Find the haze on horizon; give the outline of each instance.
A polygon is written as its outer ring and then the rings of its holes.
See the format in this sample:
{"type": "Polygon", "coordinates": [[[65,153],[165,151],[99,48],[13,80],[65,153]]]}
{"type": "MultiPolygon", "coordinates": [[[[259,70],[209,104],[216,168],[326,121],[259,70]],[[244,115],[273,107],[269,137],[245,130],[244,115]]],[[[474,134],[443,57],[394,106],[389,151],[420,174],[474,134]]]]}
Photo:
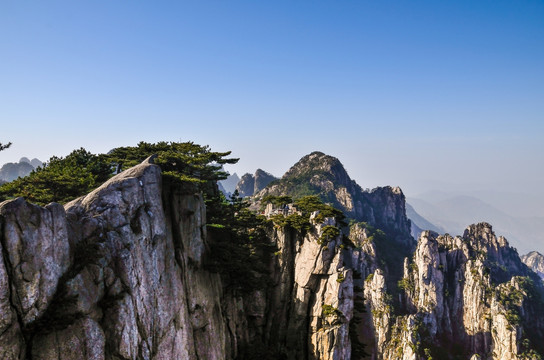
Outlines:
{"type": "Polygon", "coordinates": [[[0,3],[0,43],[2,54],[0,97],[1,143],[12,142],[14,146],[0,153],[0,164],[17,161],[23,156],[45,160],[54,155],[63,156],[80,146],[97,153],[143,141],[193,141],[219,151],[231,150],[240,163],[227,169],[240,175],[261,168],[279,177],[302,156],[316,150],[338,157],[353,178],[365,189],[383,185],[399,185],[409,197],[432,191],[474,195],[486,193],[489,199],[500,195],[506,208],[510,199],[526,199],[527,203],[511,203],[512,211],[543,216],[544,141],[544,3],[537,1],[472,1],[438,2],[432,1],[256,2],[243,1],[179,2],[170,1],[131,3],[113,2],[28,1],[0,3]]]}

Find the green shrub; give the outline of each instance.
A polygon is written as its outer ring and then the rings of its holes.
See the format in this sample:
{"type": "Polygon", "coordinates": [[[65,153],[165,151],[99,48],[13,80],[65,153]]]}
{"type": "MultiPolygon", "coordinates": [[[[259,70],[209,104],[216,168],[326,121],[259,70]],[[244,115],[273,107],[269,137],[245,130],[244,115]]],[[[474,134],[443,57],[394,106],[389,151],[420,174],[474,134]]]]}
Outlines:
{"type": "Polygon", "coordinates": [[[340,229],[335,226],[329,225],[327,225],[322,228],[322,233],[319,239],[318,240],[318,244],[325,246],[327,245],[330,240],[334,239],[340,235],[340,229]]]}
{"type": "Polygon", "coordinates": [[[332,306],[333,305],[323,304],[322,307],[322,316],[324,317],[333,316],[337,317],[343,314],[342,313],[339,309],[338,309],[332,306]]]}

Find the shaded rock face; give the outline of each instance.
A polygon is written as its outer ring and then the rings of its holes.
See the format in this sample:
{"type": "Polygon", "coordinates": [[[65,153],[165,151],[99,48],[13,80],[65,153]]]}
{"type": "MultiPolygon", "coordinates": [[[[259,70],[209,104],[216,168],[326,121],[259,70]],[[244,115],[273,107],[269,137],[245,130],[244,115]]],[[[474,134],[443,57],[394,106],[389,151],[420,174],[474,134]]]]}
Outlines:
{"type": "Polygon", "coordinates": [[[255,180],[254,176],[248,173],[247,173],[242,176],[242,177],[239,182],[236,186],[236,190],[238,190],[240,196],[243,197],[249,196],[253,195],[254,191],[255,184],[255,180]]]}
{"type": "Polygon", "coordinates": [[[393,187],[388,186],[377,188],[368,193],[363,193],[363,197],[369,205],[368,212],[368,216],[363,221],[367,219],[369,223],[392,234],[398,234],[401,238],[405,237],[405,242],[410,242],[408,238],[411,231],[411,225],[406,216],[405,197],[402,191],[399,187],[393,187]]]}
{"type": "Polygon", "coordinates": [[[271,174],[260,169],[257,169],[254,175],[255,182],[254,185],[254,189],[253,193],[256,193],[260,191],[273,181],[278,179],[276,177],[271,174]]]}
{"type": "Polygon", "coordinates": [[[352,272],[344,266],[341,254],[342,239],[341,235],[324,245],[320,245],[318,240],[325,225],[334,225],[333,219],[327,219],[321,224],[315,224],[312,230],[302,238],[298,232],[285,228],[275,228],[273,236],[279,249],[273,264],[273,285],[268,296],[270,300],[266,329],[266,342],[271,349],[280,349],[274,358],[299,359],[351,359],[351,345],[349,335],[349,325],[353,311],[353,289],[352,272]]]}
{"type": "Polygon", "coordinates": [[[254,175],[248,173],[244,174],[236,186],[236,189],[241,197],[251,196],[257,193],[263,189],[274,180],[278,180],[273,175],[264,171],[260,169],[257,169],[254,175]]]}
{"type": "Polygon", "coordinates": [[[9,202],[4,202],[0,207],[1,250],[4,257],[0,261],[0,335],[0,358],[11,359],[25,358],[25,342],[22,331],[27,327],[35,323],[44,316],[56,293],[60,277],[68,269],[70,262],[70,248],[66,221],[58,221],[64,218],[64,209],[59,204],[52,204],[44,208],[29,204],[20,199],[9,202]]]}
{"type": "Polygon", "coordinates": [[[544,255],[540,254],[539,252],[533,251],[523,256],[522,255],[521,259],[526,265],[536,273],[543,279],[544,279],[544,255]]]}

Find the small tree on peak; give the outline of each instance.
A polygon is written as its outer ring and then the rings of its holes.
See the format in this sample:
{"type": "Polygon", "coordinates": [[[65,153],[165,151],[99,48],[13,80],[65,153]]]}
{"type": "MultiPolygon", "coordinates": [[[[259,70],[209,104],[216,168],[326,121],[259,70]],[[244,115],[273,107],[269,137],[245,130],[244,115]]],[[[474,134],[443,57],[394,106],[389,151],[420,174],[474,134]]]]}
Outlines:
{"type": "Polygon", "coordinates": [[[0,151],[4,150],[8,148],[13,144],[11,142],[6,144],[5,145],[1,143],[0,144],[0,151]]]}

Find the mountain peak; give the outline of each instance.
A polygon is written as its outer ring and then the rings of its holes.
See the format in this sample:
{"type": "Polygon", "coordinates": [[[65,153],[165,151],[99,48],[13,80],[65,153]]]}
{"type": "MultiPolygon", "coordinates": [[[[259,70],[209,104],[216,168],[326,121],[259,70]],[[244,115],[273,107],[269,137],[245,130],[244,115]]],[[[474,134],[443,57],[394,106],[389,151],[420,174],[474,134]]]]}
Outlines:
{"type": "Polygon", "coordinates": [[[398,238],[398,242],[412,244],[413,240],[410,235],[410,224],[406,217],[405,204],[405,198],[400,188],[396,187],[379,187],[370,192],[366,192],[354,181],[350,178],[342,163],[336,158],[319,151],[315,151],[303,157],[285,173],[281,179],[270,184],[256,195],[256,201],[267,195],[280,196],[290,196],[294,199],[309,195],[317,195],[325,202],[342,211],[349,218],[367,223],[389,232],[393,237],[398,238]]]}
{"type": "Polygon", "coordinates": [[[521,260],[532,270],[536,273],[544,280],[544,255],[536,251],[532,251],[527,254],[522,256],[521,255],[521,260]]]}
{"type": "Polygon", "coordinates": [[[238,190],[240,196],[244,197],[251,196],[265,188],[269,183],[277,179],[276,177],[260,168],[256,170],[254,175],[248,173],[244,174],[236,186],[236,190],[238,190]]]}
{"type": "Polygon", "coordinates": [[[273,175],[259,168],[255,171],[255,177],[260,176],[264,176],[264,175],[268,176],[272,176],[273,178],[273,175]]]}
{"type": "Polygon", "coordinates": [[[309,180],[314,176],[320,173],[332,175],[334,179],[338,180],[344,186],[348,185],[351,181],[342,163],[336,158],[318,151],[315,151],[303,157],[284,174],[283,179],[295,178],[299,177],[306,178],[309,180]]]}
{"type": "Polygon", "coordinates": [[[479,223],[470,225],[464,230],[463,238],[472,241],[477,248],[482,249],[487,249],[492,248],[496,250],[500,248],[504,248],[509,247],[508,241],[502,236],[497,237],[494,232],[491,224],[484,222],[479,223]]]}

